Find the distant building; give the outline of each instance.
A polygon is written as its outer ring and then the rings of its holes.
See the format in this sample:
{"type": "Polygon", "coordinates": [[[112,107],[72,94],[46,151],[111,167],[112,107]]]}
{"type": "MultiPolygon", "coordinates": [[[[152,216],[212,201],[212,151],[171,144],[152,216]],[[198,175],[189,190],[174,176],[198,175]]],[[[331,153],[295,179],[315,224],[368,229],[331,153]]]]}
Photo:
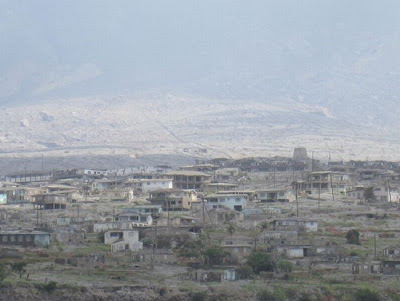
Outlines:
{"type": "Polygon", "coordinates": [[[14,183],[25,184],[33,182],[43,182],[48,181],[50,180],[52,175],[51,172],[37,171],[29,171],[31,172],[27,172],[15,173],[6,175],[6,181],[14,183]]]}
{"type": "Polygon", "coordinates": [[[148,193],[148,192],[160,189],[169,189],[173,188],[173,180],[171,179],[135,179],[133,180],[129,180],[123,183],[125,184],[123,185],[133,188],[137,191],[144,193],[148,193]]]}
{"type": "Polygon", "coordinates": [[[192,203],[197,201],[197,195],[196,191],[192,190],[174,189],[158,189],[160,190],[150,191],[148,201],[153,205],[161,205],[164,211],[181,211],[190,210],[192,206],[192,203]]]}
{"type": "Polygon", "coordinates": [[[285,188],[281,189],[272,189],[260,190],[256,191],[257,200],[261,201],[262,202],[292,202],[296,200],[295,192],[290,188],[286,189],[285,188]]]}
{"type": "Polygon", "coordinates": [[[221,195],[215,194],[217,195],[211,195],[204,198],[206,201],[207,205],[206,205],[208,209],[216,208],[221,207],[225,207],[229,209],[237,211],[241,211],[246,208],[247,196],[245,195],[229,194],[225,194],[221,195]]]}
{"type": "Polygon", "coordinates": [[[117,229],[113,230],[109,230],[104,233],[104,243],[110,245],[111,245],[111,252],[126,251],[135,251],[143,249],[143,243],[139,241],[139,231],[134,229],[128,229],[120,230],[117,229]]]}
{"type": "Polygon", "coordinates": [[[44,193],[40,194],[37,194],[32,196],[34,209],[38,209],[40,210],[44,209],[47,210],[62,209],[66,209],[68,198],[67,196],[63,194],[51,193],[44,193]]]}
{"type": "Polygon", "coordinates": [[[208,182],[209,183],[211,180],[212,176],[208,174],[200,172],[194,171],[171,171],[161,175],[160,177],[164,179],[173,179],[174,188],[181,189],[192,189],[198,191],[202,191],[208,182]]]}
{"type": "Polygon", "coordinates": [[[306,181],[299,182],[295,183],[298,189],[302,190],[309,194],[329,193],[340,194],[345,195],[347,186],[350,181],[350,177],[348,175],[336,172],[323,171],[321,172],[312,172],[307,175],[306,181]]]}
{"type": "Polygon", "coordinates": [[[8,231],[4,230],[0,232],[0,244],[9,246],[10,245],[28,247],[32,246],[36,247],[40,247],[44,248],[49,246],[50,242],[50,233],[39,231],[34,231],[12,230],[8,231]]]}
{"type": "Polygon", "coordinates": [[[272,228],[273,230],[282,231],[295,231],[314,232],[318,231],[318,221],[313,219],[299,219],[290,218],[286,219],[276,219],[271,222],[272,228]]]}

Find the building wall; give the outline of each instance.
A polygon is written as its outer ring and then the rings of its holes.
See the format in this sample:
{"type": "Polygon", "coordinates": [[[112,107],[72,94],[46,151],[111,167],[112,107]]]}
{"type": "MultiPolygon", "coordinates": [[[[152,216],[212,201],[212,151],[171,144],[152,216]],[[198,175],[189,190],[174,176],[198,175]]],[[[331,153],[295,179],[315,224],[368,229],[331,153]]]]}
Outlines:
{"type": "Polygon", "coordinates": [[[129,243],[139,242],[139,232],[136,230],[124,230],[116,229],[114,230],[110,230],[105,233],[104,238],[104,243],[107,244],[112,244],[117,241],[121,239],[126,242],[129,243]]]}
{"type": "Polygon", "coordinates": [[[141,180],[141,188],[143,193],[147,193],[150,191],[156,190],[159,189],[172,189],[173,187],[173,180],[171,179],[161,179],[163,180],[156,181],[152,180],[152,181],[141,180]]]}

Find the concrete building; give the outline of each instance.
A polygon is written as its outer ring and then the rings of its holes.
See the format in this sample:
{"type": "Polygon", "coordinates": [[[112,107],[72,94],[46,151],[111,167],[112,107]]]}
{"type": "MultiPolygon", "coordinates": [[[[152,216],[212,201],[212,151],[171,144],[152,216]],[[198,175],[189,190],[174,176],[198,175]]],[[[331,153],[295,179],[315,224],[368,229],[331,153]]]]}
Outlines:
{"type": "Polygon", "coordinates": [[[44,194],[40,194],[32,195],[34,209],[43,210],[66,209],[66,208],[68,201],[68,196],[63,194],[51,193],[42,193],[44,194]]]}
{"type": "Polygon", "coordinates": [[[153,219],[151,215],[152,214],[143,214],[131,212],[126,212],[126,211],[116,215],[114,219],[115,219],[116,222],[120,221],[122,222],[127,221],[132,222],[135,224],[145,224],[143,225],[148,226],[152,225],[153,219]]]}
{"type": "Polygon", "coordinates": [[[214,194],[216,195],[212,195],[205,197],[207,209],[209,209],[221,207],[225,207],[229,209],[237,211],[241,211],[246,208],[247,198],[248,197],[244,195],[228,194],[220,195],[214,194]]]}
{"type": "Polygon", "coordinates": [[[139,240],[139,231],[134,229],[127,229],[121,230],[114,229],[116,230],[109,230],[104,233],[104,243],[110,245],[111,245],[111,252],[126,251],[135,251],[143,249],[143,244],[139,240]]]}
{"type": "Polygon", "coordinates": [[[211,181],[212,176],[208,174],[200,172],[194,171],[171,171],[161,175],[161,178],[166,179],[173,179],[174,188],[181,189],[192,189],[198,191],[203,191],[204,187],[211,181]]]}
{"type": "Polygon", "coordinates": [[[124,185],[132,188],[139,192],[144,193],[148,193],[148,192],[160,189],[169,189],[173,188],[173,180],[171,179],[133,179],[135,180],[131,180],[124,182],[124,185]]]}
{"type": "Polygon", "coordinates": [[[350,181],[350,177],[348,175],[336,172],[325,171],[321,172],[312,172],[308,174],[305,181],[295,183],[298,189],[304,191],[309,194],[332,193],[339,195],[346,195],[346,188],[350,181]]]}
{"type": "Polygon", "coordinates": [[[132,208],[127,208],[123,209],[123,212],[130,212],[142,214],[150,214],[154,217],[153,218],[160,215],[163,211],[162,209],[162,205],[139,205],[141,206],[130,207],[132,208]]]}
{"type": "Polygon", "coordinates": [[[297,219],[289,218],[287,219],[276,219],[271,222],[271,225],[273,230],[282,231],[282,230],[306,232],[314,232],[318,231],[318,221],[313,219],[297,219]]]}
{"type": "Polygon", "coordinates": [[[158,189],[160,190],[150,191],[148,201],[153,205],[161,205],[164,211],[181,211],[190,210],[192,206],[192,203],[197,201],[197,195],[196,191],[192,190],[174,189],[158,189]]]}
{"type": "Polygon", "coordinates": [[[295,192],[290,188],[284,189],[286,188],[281,188],[283,189],[270,189],[260,190],[256,191],[256,199],[262,202],[294,202],[296,199],[295,192]]]}
{"type": "Polygon", "coordinates": [[[9,246],[14,245],[12,246],[34,247],[38,247],[45,248],[49,246],[50,242],[50,233],[39,231],[34,231],[12,230],[8,231],[4,230],[0,232],[0,244],[4,246],[5,245],[9,246]]]}

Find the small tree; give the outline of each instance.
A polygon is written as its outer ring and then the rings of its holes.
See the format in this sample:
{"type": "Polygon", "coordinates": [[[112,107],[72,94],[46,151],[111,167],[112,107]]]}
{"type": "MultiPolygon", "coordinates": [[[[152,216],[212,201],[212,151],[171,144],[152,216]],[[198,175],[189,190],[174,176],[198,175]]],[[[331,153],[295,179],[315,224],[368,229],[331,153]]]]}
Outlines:
{"type": "Polygon", "coordinates": [[[229,254],[228,252],[224,250],[220,247],[216,246],[217,247],[212,247],[205,250],[201,253],[207,258],[208,258],[208,264],[210,265],[214,264],[218,264],[222,263],[223,258],[229,254]]]}
{"type": "Polygon", "coordinates": [[[360,233],[356,230],[352,229],[354,230],[349,230],[346,235],[346,240],[348,244],[353,244],[360,245],[360,241],[359,239],[360,233]]]}
{"type": "Polygon", "coordinates": [[[233,238],[233,235],[236,231],[236,225],[232,223],[229,223],[226,228],[227,232],[231,235],[231,238],[233,238]]]}
{"type": "Polygon", "coordinates": [[[2,263],[0,265],[0,282],[4,280],[7,277],[8,273],[8,268],[6,264],[2,263]]]}
{"type": "Polygon", "coordinates": [[[366,189],[365,187],[364,194],[364,200],[367,201],[375,201],[375,197],[373,187],[367,187],[366,189]]]}
{"type": "Polygon", "coordinates": [[[248,265],[251,266],[252,270],[256,273],[258,273],[262,271],[273,271],[273,269],[275,265],[274,260],[267,253],[259,252],[258,253],[257,251],[252,253],[248,256],[247,261],[248,265]]]}
{"type": "Polygon", "coordinates": [[[293,269],[293,263],[289,261],[285,260],[279,260],[277,263],[277,268],[282,272],[286,273],[290,273],[293,269]]]}
{"type": "Polygon", "coordinates": [[[12,271],[15,271],[19,273],[19,277],[22,278],[23,273],[25,273],[25,266],[28,264],[25,262],[15,262],[17,263],[12,263],[11,266],[12,271]]]}

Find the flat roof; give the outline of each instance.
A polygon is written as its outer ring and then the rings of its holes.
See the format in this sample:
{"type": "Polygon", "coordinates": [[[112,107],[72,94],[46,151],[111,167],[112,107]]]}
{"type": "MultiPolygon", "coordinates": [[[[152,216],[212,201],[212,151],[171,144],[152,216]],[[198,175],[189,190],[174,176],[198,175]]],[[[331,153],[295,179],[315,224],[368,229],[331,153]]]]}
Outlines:
{"type": "Polygon", "coordinates": [[[13,235],[19,234],[23,235],[25,234],[42,235],[51,235],[50,233],[42,231],[32,230],[0,230],[0,234],[8,234],[13,235]]]}
{"type": "Polygon", "coordinates": [[[177,170],[179,171],[172,171],[162,174],[165,175],[176,175],[193,176],[203,176],[212,177],[210,176],[212,175],[201,172],[193,171],[177,170]]]}

